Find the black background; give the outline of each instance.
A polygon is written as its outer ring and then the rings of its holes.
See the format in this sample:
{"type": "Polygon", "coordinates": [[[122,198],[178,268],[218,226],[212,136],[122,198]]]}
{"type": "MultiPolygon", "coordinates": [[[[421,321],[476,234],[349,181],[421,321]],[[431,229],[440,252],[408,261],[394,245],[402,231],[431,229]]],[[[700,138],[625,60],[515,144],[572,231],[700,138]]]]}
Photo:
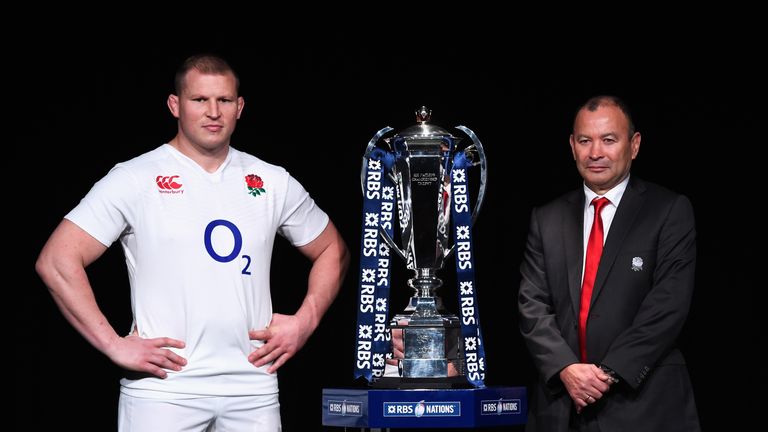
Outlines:
{"type": "MultiPolygon", "coordinates": [[[[381,30],[376,37],[367,28],[345,31],[318,28],[299,36],[278,32],[228,34],[211,28],[216,38],[204,37],[206,28],[195,30],[196,36],[155,36],[154,43],[118,42],[101,31],[51,41],[27,51],[20,64],[25,99],[34,105],[10,120],[23,131],[10,155],[33,162],[19,178],[34,181],[14,191],[23,204],[23,256],[17,271],[24,276],[19,302],[5,305],[16,313],[14,363],[8,371],[16,379],[17,421],[28,431],[82,425],[93,431],[115,429],[120,370],[69,327],[32,269],[36,255],[57,223],[113,165],[159,146],[174,136],[177,125],[165,106],[176,67],[187,56],[204,50],[222,54],[239,72],[246,106],[231,145],[289,170],[333,219],[353,254],[350,270],[336,302],[304,349],[279,371],[284,430],[321,430],[320,389],[352,385],[356,285],[362,200],[359,187],[360,156],[373,133],[387,125],[399,130],[414,124],[413,109],[424,104],[433,110],[433,122],[446,128],[464,124],[475,131],[484,144],[489,161],[488,196],[475,229],[477,275],[488,362],[487,383],[494,385],[528,385],[535,376],[517,329],[516,304],[520,262],[531,208],[581,185],[567,144],[574,110],[591,95],[611,93],[627,100],[644,140],[632,174],[688,195],[694,204],[698,234],[697,290],[680,342],[689,364],[702,424],[706,430],[726,420],[746,424],[752,408],[742,392],[760,369],[755,356],[755,282],[748,283],[748,239],[756,237],[756,218],[736,196],[748,189],[754,201],[763,195],[756,162],[765,133],[756,134],[765,73],[756,69],[755,52],[734,49],[717,35],[692,37],[683,32],[663,43],[573,37],[549,44],[541,34],[483,30],[465,31],[460,27],[422,37],[418,30],[395,37],[381,30]]],[[[88,270],[100,306],[120,334],[130,326],[129,286],[121,249],[114,246],[88,270]]],[[[272,289],[275,312],[293,313],[302,300],[309,263],[283,239],[278,239],[273,260],[272,289]]],[[[405,266],[395,261],[393,308],[400,309],[407,299],[405,266]]],[[[448,285],[443,294],[449,305],[456,305],[451,266],[441,272],[448,285]]]]}

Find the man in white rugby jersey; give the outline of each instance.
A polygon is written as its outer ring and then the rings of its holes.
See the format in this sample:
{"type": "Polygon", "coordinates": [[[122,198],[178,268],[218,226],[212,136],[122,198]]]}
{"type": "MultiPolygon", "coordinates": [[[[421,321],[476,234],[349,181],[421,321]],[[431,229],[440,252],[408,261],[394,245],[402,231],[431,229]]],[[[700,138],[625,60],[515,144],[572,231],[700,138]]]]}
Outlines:
{"type": "Polygon", "coordinates": [[[233,69],[218,56],[200,55],[188,58],[177,71],[175,93],[168,97],[168,108],[178,120],[178,133],[171,141],[133,159],[116,165],[59,224],[40,253],[36,267],[66,319],[95,347],[131,374],[120,382],[119,430],[139,431],[280,430],[280,417],[276,371],[305,344],[338,292],[348,264],[348,251],[336,228],[299,183],[282,168],[230,147],[230,139],[245,103],[238,93],[239,81],[233,69]],[[85,268],[118,239],[123,247],[129,274],[134,322],[129,335],[121,336],[111,326],[97,304],[85,268]],[[270,295],[270,262],[276,232],[283,236],[312,261],[304,301],[294,315],[273,314],[270,295]]]}

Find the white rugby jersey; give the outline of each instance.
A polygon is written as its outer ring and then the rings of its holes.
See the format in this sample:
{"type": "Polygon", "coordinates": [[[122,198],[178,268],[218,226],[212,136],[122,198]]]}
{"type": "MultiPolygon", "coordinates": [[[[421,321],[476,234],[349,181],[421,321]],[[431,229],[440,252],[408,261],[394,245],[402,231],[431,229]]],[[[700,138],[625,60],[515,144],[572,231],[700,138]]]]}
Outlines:
{"type": "Polygon", "coordinates": [[[168,378],[122,379],[123,393],[141,397],[157,396],[157,392],[196,396],[221,396],[277,393],[277,377],[266,373],[267,366],[256,369],[246,358],[261,342],[249,341],[248,330],[266,328],[271,318],[270,265],[275,233],[280,233],[297,247],[313,241],[326,227],[329,217],[318,208],[303,187],[283,169],[231,148],[226,159],[215,173],[209,173],[170,145],[166,144],[127,162],[117,164],[66,217],[108,247],[119,238],[124,249],[130,282],[134,324],[142,338],[169,337],[185,341],[186,348],[173,350],[189,361],[180,373],[168,370],[168,378]]]}

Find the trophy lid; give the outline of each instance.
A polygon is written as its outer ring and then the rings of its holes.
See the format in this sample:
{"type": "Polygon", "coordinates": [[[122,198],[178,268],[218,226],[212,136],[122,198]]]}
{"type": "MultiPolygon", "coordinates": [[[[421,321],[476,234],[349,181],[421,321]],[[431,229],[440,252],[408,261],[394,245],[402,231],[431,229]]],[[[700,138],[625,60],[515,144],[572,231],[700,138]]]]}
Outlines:
{"type": "Polygon", "coordinates": [[[429,123],[432,111],[428,110],[426,106],[423,106],[415,111],[417,124],[409,127],[398,133],[396,137],[407,139],[425,139],[456,138],[448,131],[438,126],[429,123]]]}

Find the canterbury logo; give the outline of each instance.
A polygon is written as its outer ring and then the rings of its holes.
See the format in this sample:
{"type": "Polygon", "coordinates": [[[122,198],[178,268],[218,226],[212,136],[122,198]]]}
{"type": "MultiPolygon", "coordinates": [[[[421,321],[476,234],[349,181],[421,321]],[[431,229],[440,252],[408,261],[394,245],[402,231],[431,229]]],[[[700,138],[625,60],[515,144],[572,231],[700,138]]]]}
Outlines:
{"type": "Polygon", "coordinates": [[[157,184],[160,189],[171,190],[175,190],[180,189],[183,185],[174,181],[181,176],[176,175],[172,176],[164,176],[160,175],[162,176],[157,176],[156,181],[157,184]]]}

